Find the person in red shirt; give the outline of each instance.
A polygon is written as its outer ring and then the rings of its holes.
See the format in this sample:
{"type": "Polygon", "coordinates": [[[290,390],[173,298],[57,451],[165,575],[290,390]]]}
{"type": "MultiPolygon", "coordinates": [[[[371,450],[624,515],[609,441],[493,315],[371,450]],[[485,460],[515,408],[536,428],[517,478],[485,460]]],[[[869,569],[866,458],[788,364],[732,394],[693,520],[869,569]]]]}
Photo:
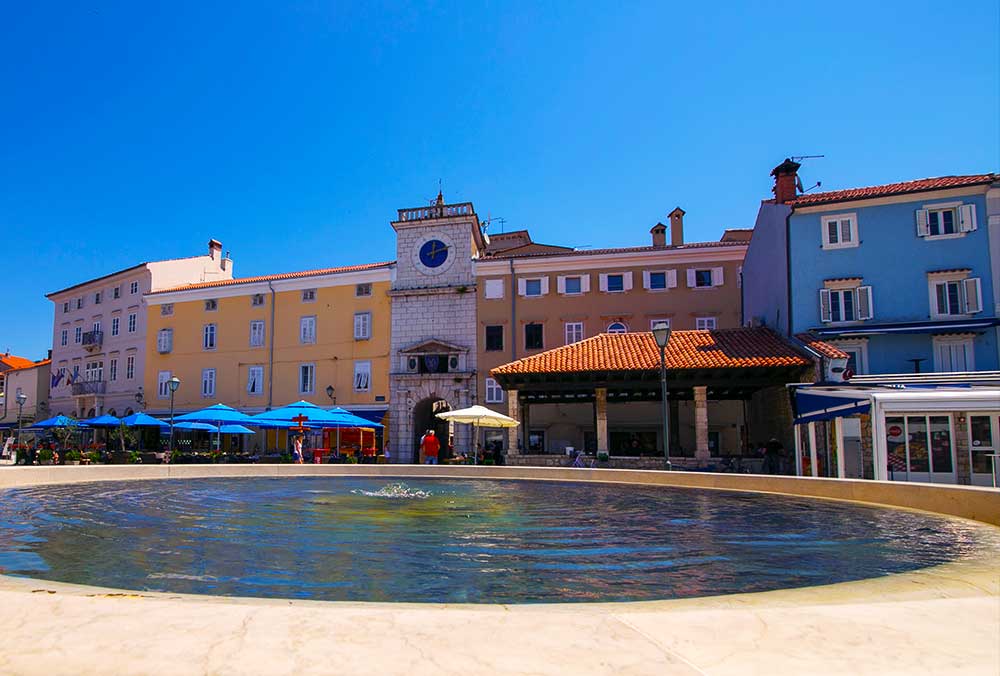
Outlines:
{"type": "Polygon", "coordinates": [[[420,443],[421,450],[423,451],[425,459],[425,464],[438,464],[438,456],[440,448],[440,443],[433,430],[427,430],[420,443]]]}

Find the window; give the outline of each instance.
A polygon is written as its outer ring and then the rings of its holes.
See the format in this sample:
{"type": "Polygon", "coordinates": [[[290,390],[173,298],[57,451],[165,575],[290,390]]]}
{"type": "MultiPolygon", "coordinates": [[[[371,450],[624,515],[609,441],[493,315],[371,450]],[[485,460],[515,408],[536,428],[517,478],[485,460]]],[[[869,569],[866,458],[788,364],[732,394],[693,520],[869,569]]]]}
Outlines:
{"type": "Polygon", "coordinates": [[[103,361],[94,361],[86,363],[85,368],[85,381],[90,382],[99,382],[103,380],[103,368],[104,366],[103,361]]]}
{"type": "Polygon", "coordinates": [[[607,286],[605,290],[608,292],[620,292],[624,291],[624,276],[621,274],[609,274],[607,277],[607,286]]]}
{"type": "Polygon", "coordinates": [[[81,297],[76,300],[76,309],[82,309],[83,307],[83,298],[81,297]]]}
{"type": "Polygon", "coordinates": [[[536,297],[542,295],[542,279],[525,279],[525,291],[524,295],[528,297],[536,297]]]}
{"type": "Polygon", "coordinates": [[[545,439],[545,434],[544,430],[530,430],[528,437],[528,451],[531,452],[544,453],[546,448],[545,439]]]}
{"type": "Polygon", "coordinates": [[[67,346],[68,342],[68,330],[62,329],[60,335],[60,346],[67,346]]]}
{"type": "Polygon", "coordinates": [[[822,233],[822,249],[857,247],[859,243],[857,233],[857,219],[855,214],[828,215],[821,219],[822,233]]]}
{"type": "Polygon", "coordinates": [[[102,324],[100,320],[96,320],[98,321],[94,321],[92,327],[92,331],[95,333],[101,332],[102,328],[102,324]]]}
{"type": "Polygon", "coordinates": [[[82,326],[76,326],[74,330],[74,343],[79,345],[82,341],[82,326]]]}
{"type": "Polygon", "coordinates": [[[128,355],[126,358],[126,371],[125,376],[128,381],[134,379],[135,371],[135,355],[128,355]]]}
{"type": "Polygon", "coordinates": [[[656,318],[650,320],[650,330],[651,332],[656,325],[661,323],[666,324],[669,328],[671,325],[671,320],[668,318],[656,318]]]}
{"type": "Polygon", "coordinates": [[[861,286],[854,288],[820,289],[820,314],[822,323],[830,323],[847,322],[871,319],[873,315],[872,298],[872,291],[870,286],[861,286]]]}
{"type": "Polygon", "coordinates": [[[118,359],[112,358],[109,362],[109,381],[113,382],[117,381],[118,367],[118,359]]]}
{"type": "Polygon", "coordinates": [[[493,325],[485,327],[485,351],[501,351],[504,349],[503,330],[503,325],[493,325]]]}
{"type": "Polygon", "coordinates": [[[171,303],[161,305],[161,316],[169,316],[173,315],[173,304],[171,303]]]}
{"type": "Polygon", "coordinates": [[[94,303],[97,304],[102,304],[103,294],[101,291],[97,291],[94,295],[94,303]]]}
{"type": "Polygon", "coordinates": [[[262,320],[252,320],[250,323],[250,334],[249,343],[250,347],[263,347],[265,344],[265,322],[262,320]]]}
{"type": "Polygon", "coordinates": [[[567,276],[557,276],[557,287],[558,293],[565,295],[579,295],[589,293],[590,289],[590,275],[571,275],[567,276]]]}
{"type": "Polygon", "coordinates": [[[487,299],[502,299],[504,296],[504,280],[500,279],[490,279],[485,281],[484,292],[484,297],[487,299]]]}
{"type": "Polygon", "coordinates": [[[612,334],[623,334],[628,332],[627,326],[622,322],[612,322],[607,328],[607,333],[612,334]]]}
{"type": "Polygon", "coordinates": [[[264,294],[255,294],[251,296],[251,304],[253,307],[262,306],[264,305],[264,294]]]}
{"type": "Polygon", "coordinates": [[[932,314],[941,317],[952,315],[958,315],[973,314],[982,311],[981,282],[979,278],[944,278],[931,276],[933,304],[932,314]]]}
{"type": "Polygon", "coordinates": [[[842,341],[830,342],[836,347],[848,354],[848,358],[846,366],[854,375],[868,374],[868,364],[867,339],[860,339],[858,340],[842,341]]]}
{"type": "Polygon", "coordinates": [[[114,299],[119,299],[121,296],[121,285],[112,288],[113,298],[114,299]]]}
{"type": "Polygon", "coordinates": [[[719,267],[708,269],[687,269],[687,286],[690,288],[712,288],[724,285],[724,268],[719,267]]]}
{"type": "Polygon", "coordinates": [[[315,302],[316,298],[316,289],[307,289],[302,291],[301,298],[302,302],[315,302]]]}
{"type": "Polygon", "coordinates": [[[128,315],[128,322],[127,320],[128,328],[128,333],[135,333],[136,331],[137,316],[134,312],[128,315]]]}
{"type": "Polygon", "coordinates": [[[216,389],[216,370],[213,368],[202,369],[201,392],[201,397],[214,397],[216,389]]]}
{"type": "Polygon", "coordinates": [[[712,286],[712,275],[711,270],[695,270],[695,282],[694,286],[697,288],[710,287],[712,286]]]}
{"type": "Polygon", "coordinates": [[[648,283],[647,288],[651,290],[663,290],[667,288],[667,275],[665,271],[649,272],[648,275],[648,283]]]}
{"type": "Polygon", "coordinates": [[[248,369],[247,394],[253,396],[258,396],[262,394],[263,390],[263,366],[250,366],[248,369]]]}
{"type": "Polygon", "coordinates": [[[168,328],[166,329],[162,329],[158,332],[157,339],[157,349],[160,354],[170,353],[172,350],[172,338],[173,330],[168,328]]]}
{"type": "Polygon", "coordinates": [[[584,326],[583,322],[568,322],[564,324],[565,344],[568,345],[582,340],[584,336],[584,326]]]}
{"type": "Polygon", "coordinates": [[[354,364],[354,369],[353,388],[355,392],[369,392],[371,383],[371,361],[356,361],[354,364]]]}
{"type": "Polygon", "coordinates": [[[300,343],[305,344],[314,344],[316,341],[316,316],[305,316],[300,318],[300,343]]]}
{"type": "Polygon", "coordinates": [[[372,295],[372,283],[362,283],[356,285],[355,292],[356,297],[368,297],[372,295]]]}
{"type": "Polygon", "coordinates": [[[354,314],[354,336],[355,340],[367,340],[371,338],[371,312],[362,312],[354,314]]]}
{"type": "Polygon", "coordinates": [[[315,389],[315,364],[301,364],[299,367],[299,394],[313,394],[315,389]]]}
{"type": "Polygon", "coordinates": [[[632,289],[632,272],[625,272],[623,273],[611,273],[599,275],[599,287],[601,292],[626,292],[632,289]]]}
{"type": "Polygon", "coordinates": [[[564,294],[582,294],[582,282],[581,277],[577,276],[564,278],[564,294]]]}
{"type": "Polygon", "coordinates": [[[63,313],[68,313],[70,308],[70,305],[68,301],[63,303],[63,313]]]}
{"type": "Polygon", "coordinates": [[[959,236],[964,233],[973,231],[977,229],[976,205],[970,204],[951,203],[934,205],[916,211],[917,236],[927,238],[959,236]]]}
{"type": "Polygon", "coordinates": [[[203,328],[203,350],[216,350],[217,336],[216,324],[206,324],[203,328]]]}
{"type": "Polygon", "coordinates": [[[118,336],[120,332],[120,317],[112,317],[111,333],[112,337],[118,336]]]}
{"type": "Polygon", "coordinates": [[[717,322],[715,317],[696,317],[696,330],[712,330],[716,329],[717,322]]]}
{"type": "Polygon", "coordinates": [[[171,378],[171,371],[159,371],[157,381],[157,397],[161,399],[168,399],[170,395],[170,392],[168,383],[171,378]]]}
{"type": "Polygon", "coordinates": [[[538,323],[530,323],[525,325],[525,349],[529,350],[538,349],[543,349],[543,325],[538,323]]]}
{"type": "Polygon", "coordinates": [[[218,303],[217,299],[206,299],[204,305],[205,311],[217,311],[218,307],[218,303]]]}
{"type": "Polygon", "coordinates": [[[503,403],[504,399],[504,392],[495,379],[488,377],[485,380],[486,403],[503,403]]]}
{"type": "Polygon", "coordinates": [[[972,337],[936,337],[932,338],[934,350],[934,369],[938,372],[966,372],[975,370],[974,349],[974,342],[972,337]]]}
{"type": "Polygon", "coordinates": [[[130,295],[134,295],[138,293],[139,288],[139,284],[138,281],[132,281],[130,284],[130,295]]]}

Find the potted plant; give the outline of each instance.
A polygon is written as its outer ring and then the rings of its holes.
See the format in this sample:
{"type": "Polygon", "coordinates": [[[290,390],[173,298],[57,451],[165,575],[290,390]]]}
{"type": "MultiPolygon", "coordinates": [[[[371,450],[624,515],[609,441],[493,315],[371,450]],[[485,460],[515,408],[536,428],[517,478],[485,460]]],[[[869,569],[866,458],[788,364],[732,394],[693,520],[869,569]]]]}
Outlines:
{"type": "Polygon", "coordinates": [[[596,457],[598,462],[605,463],[609,462],[609,454],[606,450],[598,452],[596,457]]]}
{"type": "Polygon", "coordinates": [[[38,463],[42,465],[46,465],[51,464],[53,457],[53,451],[47,448],[43,448],[38,451],[37,456],[38,463]]]}
{"type": "Polygon", "coordinates": [[[127,461],[128,464],[142,464],[142,458],[140,452],[134,450],[128,452],[127,461]]]}
{"type": "Polygon", "coordinates": [[[93,450],[95,451],[90,451],[87,455],[88,461],[89,459],[90,464],[99,464],[101,461],[101,455],[99,451],[93,450]]]}
{"type": "Polygon", "coordinates": [[[81,451],[77,449],[72,449],[65,454],[65,460],[67,464],[74,465],[79,465],[82,457],[81,451]]]}

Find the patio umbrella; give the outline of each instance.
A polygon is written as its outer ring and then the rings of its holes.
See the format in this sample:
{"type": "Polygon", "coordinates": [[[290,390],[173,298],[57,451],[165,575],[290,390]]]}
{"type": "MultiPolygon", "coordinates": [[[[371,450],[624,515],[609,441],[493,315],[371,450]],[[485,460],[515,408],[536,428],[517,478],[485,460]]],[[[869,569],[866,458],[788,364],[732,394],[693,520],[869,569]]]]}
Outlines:
{"type": "Polygon", "coordinates": [[[217,427],[208,423],[192,422],[181,422],[174,425],[174,430],[195,431],[202,431],[215,432],[219,429],[217,427]]]}
{"type": "MultiPolygon", "coordinates": [[[[464,423],[473,425],[473,443],[476,443],[476,431],[478,427],[486,427],[509,428],[519,426],[518,421],[480,405],[436,414],[438,418],[452,422],[464,423]]],[[[474,465],[477,461],[476,454],[477,448],[473,448],[474,465]]]]}
{"type": "Polygon", "coordinates": [[[192,422],[209,423],[216,425],[228,423],[241,424],[252,424],[253,421],[252,417],[224,404],[218,404],[186,414],[180,415],[174,417],[174,421],[185,422],[192,422]]]}
{"type": "Polygon", "coordinates": [[[31,427],[44,429],[66,427],[82,427],[81,422],[75,419],[62,415],[58,415],[58,416],[34,423],[31,427]]]}
{"type": "MultiPolygon", "coordinates": [[[[297,426],[298,422],[293,419],[302,416],[306,418],[303,424],[310,427],[355,427],[360,426],[339,413],[328,411],[306,401],[300,401],[280,408],[264,412],[251,417],[251,424],[268,423],[279,423],[283,426],[297,426]]],[[[364,421],[366,427],[373,427],[368,421],[364,421]]]]}
{"type": "Polygon", "coordinates": [[[108,428],[117,427],[122,421],[118,418],[109,414],[105,414],[97,417],[81,421],[80,422],[85,425],[92,428],[108,428]]]}
{"type": "Polygon", "coordinates": [[[252,430],[244,426],[236,424],[225,424],[219,427],[219,432],[222,434],[239,434],[244,435],[255,434],[254,430],[252,430]]]}
{"type": "Polygon", "coordinates": [[[161,429],[171,427],[167,423],[141,412],[137,412],[125,417],[120,420],[128,427],[158,427],[161,429]]]}

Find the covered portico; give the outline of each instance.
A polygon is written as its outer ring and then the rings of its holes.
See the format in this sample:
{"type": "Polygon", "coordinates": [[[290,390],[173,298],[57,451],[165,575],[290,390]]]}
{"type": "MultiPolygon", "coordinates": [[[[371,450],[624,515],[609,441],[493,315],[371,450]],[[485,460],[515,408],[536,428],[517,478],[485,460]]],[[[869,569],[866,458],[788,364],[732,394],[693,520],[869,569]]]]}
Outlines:
{"type": "MultiPolygon", "coordinates": [[[[523,424],[509,431],[508,456],[564,453],[563,442],[577,450],[614,457],[629,456],[647,459],[647,463],[663,462],[662,401],[660,375],[660,351],[651,333],[603,334],[494,368],[492,375],[507,392],[508,414],[523,424]]],[[[791,448],[791,414],[784,388],[786,383],[813,379],[817,364],[807,351],[763,327],[723,330],[673,332],[664,354],[667,376],[671,462],[704,469],[725,459],[751,455],[756,442],[777,438],[791,448]]]]}

